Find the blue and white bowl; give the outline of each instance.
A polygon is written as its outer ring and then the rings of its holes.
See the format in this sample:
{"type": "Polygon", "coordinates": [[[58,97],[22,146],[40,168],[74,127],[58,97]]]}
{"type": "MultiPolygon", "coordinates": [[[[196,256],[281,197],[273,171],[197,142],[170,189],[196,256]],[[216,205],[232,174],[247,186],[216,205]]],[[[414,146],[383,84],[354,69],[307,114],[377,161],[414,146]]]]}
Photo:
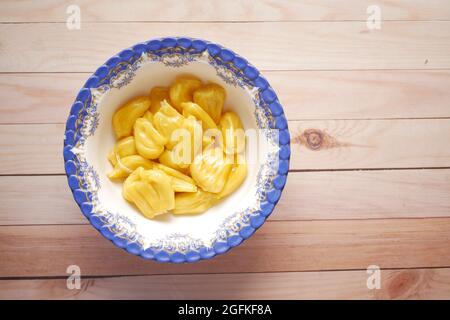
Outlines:
{"type": "Polygon", "coordinates": [[[108,60],[88,79],[76,98],[67,121],[64,142],[64,156],[67,178],[75,200],[92,225],[117,246],[144,258],[164,262],[193,262],[203,259],[209,259],[238,245],[251,236],[265,221],[272,212],[280,197],[288,175],[290,152],[290,139],[287,122],[277,96],[267,81],[253,65],[232,51],[212,42],[188,38],[162,38],[138,44],[122,51],[108,60]],[[257,129],[261,134],[257,149],[253,148],[257,143],[247,143],[247,158],[251,157],[247,178],[238,190],[219,204],[200,215],[175,216],[168,214],[160,219],[149,220],[140,214],[137,209],[122,198],[122,183],[111,182],[106,175],[112,169],[106,155],[116,142],[112,127],[112,116],[116,109],[129,99],[141,95],[146,95],[153,86],[168,86],[179,74],[192,74],[206,81],[212,81],[220,84],[226,89],[227,95],[225,110],[232,110],[240,116],[245,129],[257,129]]]}

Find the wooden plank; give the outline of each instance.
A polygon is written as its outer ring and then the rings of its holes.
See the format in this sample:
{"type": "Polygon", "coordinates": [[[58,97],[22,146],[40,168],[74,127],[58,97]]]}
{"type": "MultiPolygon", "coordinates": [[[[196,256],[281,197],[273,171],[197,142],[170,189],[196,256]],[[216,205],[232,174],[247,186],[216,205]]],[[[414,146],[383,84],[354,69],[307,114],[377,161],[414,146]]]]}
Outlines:
{"type": "Polygon", "coordinates": [[[271,220],[306,220],[335,219],[409,218],[450,216],[450,170],[428,170],[423,170],[354,171],[346,172],[290,172],[287,184],[271,220]]]}
{"type": "MultiPolygon", "coordinates": [[[[291,170],[318,170],[387,168],[450,167],[450,149],[446,148],[450,134],[450,119],[414,119],[412,120],[340,120],[318,121],[289,121],[292,143],[291,170]]],[[[31,124],[29,125],[0,125],[0,174],[63,174],[62,145],[64,130],[64,124],[31,124]]]]}
{"type": "Polygon", "coordinates": [[[14,124],[15,123],[65,123],[72,105],[78,92],[90,74],[0,74],[0,110],[1,116],[0,123],[14,124]]]}
{"type": "Polygon", "coordinates": [[[2,176],[0,179],[0,225],[47,224],[87,224],[88,222],[84,217],[73,198],[65,176],[2,176]]]}
{"type": "MultiPolygon", "coordinates": [[[[229,2],[218,0],[203,1],[199,0],[191,0],[187,3],[174,0],[164,1],[150,1],[128,0],[125,5],[119,0],[98,0],[93,3],[86,0],[79,0],[75,2],[67,0],[43,0],[36,2],[29,0],[22,1],[4,0],[0,6],[0,22],[28,22],[57,21],[64,22],[67,17],[66,10],[69,5],[75,4],[80,6],[82,21],[94,21],[102,22],[109,21],[275,21],[298,20],[302,21],[321,20],[364,20],[368,19],[367,7],[374,3],[369,0],[347,0],[344,5],[341,1],[325,0],[305,1],[287,0],[281,1],[265,0],[259,1],[242,0],[229,2]]],[[[394,2],[382,0],[375,3],[380,7],[383,20],[437,20],[450,19],[450,9],[446,0],[398,0],[394,2]]]]}
{"type": "MultiPolygon", "coordinates": [[[[426,170],[417,170],[357,171],[341,172],[291,172],[282,197],[270,219],[274,221],[285,220],[361,219],[398,218],[450,217],[450,170],[426,170]]],[[[88,224],[74,201],[67,185],[66,176],[2,176],[0,180],[0,225],[74,224],[88,224]]]]}
{"type": "Polygon", "coordinates": [[[250,239],[242,245],[223,256],[199,263],[178,265],[156,263],[139,258],[117,248],[91,227],[86,225],[33,226],[0,226],[0,251],[2,255],[2,262],[0,266],[0,277],[64,276],[69,265],[79,265],[84,276],[109,275],[127,275],[193,273],[277,272],[288,271],[305,271],[355,269],[364,269],[374,264],[382,268],[450,267],[450,218],[428,219],[348,220],[335,221],[268,222],[250,239]]]}
{"type": "Polygon", "coordinates": [[[450,148],[447,147],[450,134],[450,119],[423,120],[347,120],[311,121],[294,121],[289,123],[291,133],[292,148],[291,169],[344,169],[367,168],[404,168],[427,167],[450,167],[450,148]]]}
{"type": "MultiPolygon", "coordinates": [[[[450,90],[450,71],[399,71],[379,70],[375,71],[270,71],[264,73],[277,93],[283,105],[288,119],[293,120],[318,119],[350,119],[450,117],[450,90]]],[[[88,73],[38,74],[0,74],[0,111],[3,115],[0,119],[0,123],[65,123],[69,109],[78,91],[89,76],[88,73]]]]}
{"type": "Polygon", "coordinates": [[[83,23],[81,30],[67,30],[65,23],[15,24],[0,24],[0,39],[2,39],[2,49],[0,53],[0,72],[92,72],[116,52],[139,42],[157,37],[179,35],[190,36],[213,40],[237,52],[263,70],[307,70],[380,69],[437,69],[450,68],[450,20],[436,22],[384,22],[381,30],[368,31],[366,22],[284,22],[262,23],[155,23],[150,26],[145,23],[127,23],[125,28],[122,23],[83,23]]]}
{"type": "Polygon", "coordinates": [[[367,284],[368,275],[365,270],[355,271],[305,272],[275,273],[225,274],[179,275],[162,275],[81,279],[81,289],[67,290],[66,279],[14,280],[0,280],[0,299],[175,299],[179,300],[200,299],[247,299],[251,300],[262,299],[270,300],[275,299],[450,299],[450,270],[445,268],[435,269],[380,270],[381,282],[380,289],[368,289],[367,284]]]}
{"type": "Polygon", "coordinates": [[[62,155],[65,125],[60,124],[52,124],[48,125],[0,125],[0,174],[39,174],[64,173],[64,163],[62,155]]]}
{"type": "Polygon", "coordinates": [[[324,119],[362,119],[385,118],[417,118],[450,117],[450,90],[450,71],[417,71],[367,70],[365,71],[337,71],[265,72],[266,76],[277,93],[289,120],[324,119]]]}

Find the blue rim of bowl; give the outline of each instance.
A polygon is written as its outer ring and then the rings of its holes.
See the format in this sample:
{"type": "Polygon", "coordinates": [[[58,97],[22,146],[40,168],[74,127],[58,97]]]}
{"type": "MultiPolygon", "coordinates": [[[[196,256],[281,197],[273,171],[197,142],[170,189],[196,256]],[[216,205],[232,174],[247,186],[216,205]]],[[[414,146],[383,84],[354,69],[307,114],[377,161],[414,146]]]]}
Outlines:
{"type": "Polygon", "coordinates": [[[287,180],[290,157],[290,136],[287,121],[282,107],[275,92],[267,81],[253,65],[233,51],[213,42],[198,39],[183,37],[167,37],[147,41],[123,50],[109,59],[92,74],[80,90],[72,106],[66,125],[63,152],[66,176],[74,198],[83,214],[96,229],[116,246],[142,258],[162,262],[170,262],[174,263],[193,262],[210,259],[218,255],[224,254],[232,248],[238,246],[254,234],[256,230],[260,228],[271,214],[279,200],[287,180]],[[123,62],[129,62],[146,52],[151,53],[162,48],[180,48],[189,49],[199,53],[207,50],[210,56],[219,62],[231,64],[235,71],[251,85],[261,90],[261,97],[267,104],[273,118],[273,129],[279,129],[279,149],[278,153],[279,163],[278,171],[272,182],[273,188],[265,194],[265,198],[261,202],[261,207],[258,214],[253,215],[248,226],[243,227],[238,234],[227,237],[226,241],[217,242],[210,248],[202,247],[197,251],[189,251],[185,253],[162,250],[157,251],[151,248],[145,249],[135,242],[129,242],[111,232],[98,217],[92,214],[92,206],[88,200],[92,198],[89,193],[81,189],[77,171],[75,155],[71,151],[75,142],[73,137],[76,135],[77,129],[74,119],[82,112],[85,104],[91,97],[90,89],[95,89],[101,85],[101,76],[108,75],[114,67],[123,62]]]}

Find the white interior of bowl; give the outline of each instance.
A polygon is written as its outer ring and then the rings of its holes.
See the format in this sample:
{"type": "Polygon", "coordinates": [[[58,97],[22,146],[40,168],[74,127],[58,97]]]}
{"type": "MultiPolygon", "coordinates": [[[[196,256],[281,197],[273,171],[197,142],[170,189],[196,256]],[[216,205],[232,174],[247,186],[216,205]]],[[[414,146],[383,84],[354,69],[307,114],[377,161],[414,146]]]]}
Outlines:
{"type": "MultiPolygon", "coordinates": [[[[204,214],[175,216],[171,214],[166,214],[152,220],[146,218],[131,204],[124,200],[122,196],[122,182],[112,182],[107,177],[107,173],[113,169],[107,159],[107,155],[116,142],[112,126],[112,116],[117,109],[131,98],[142,95],[147,95],[153,86],[169,86],[176,77],[181,74],[192,74],[207,82],[211,81],[220,84],[226,89],[227,95],[225,110],[231,110],[237,113],[240,117],[246,130],[250,128],[258,129],[255,114],[255,107],[250,91],[246,89],[225,83],[218,75],[214,67],[201,61],[194,61],[186,65],[179,67],[168,67],[160,62],[152,62],[142,65],[136,72],[130,83],[120,88],[112,88],[103,95],[98,104],[99,123],[94,135],[89,137],[86,142],[85,156],[87,161],[95,170],[98,174],[101,186],[98,192],[98,198],[103,208],[112,214],[119,214],[126,217],[135,224],[136,230],[144,239],[144,247],[160,239],[175,234],[188,235],[193,238],[201,240],[205,245],[210,244],[221,224],[232,215],[255,205],[256,201],[255,197],[257,186],[257,176],[260,165],[267,160],[263,157],[254,162],[249,164],[247,178],[241,187],[234,193],[219,204],[211,208],[204,214]]],[[[264,155],[264,150],[258,154],[264,155]]]]}

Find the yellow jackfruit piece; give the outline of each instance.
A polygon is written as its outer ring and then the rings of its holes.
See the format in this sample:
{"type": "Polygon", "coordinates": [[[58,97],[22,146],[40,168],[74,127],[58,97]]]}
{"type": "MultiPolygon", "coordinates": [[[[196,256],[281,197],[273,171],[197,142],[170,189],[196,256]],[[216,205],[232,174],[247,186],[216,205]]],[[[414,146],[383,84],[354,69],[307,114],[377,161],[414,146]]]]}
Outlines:
{"type": "Polygon", "coordinates": [[[141,167],[137,169],[125,180],[123,188],[123,195],[125,199],[135,204],[141,212],[144,215],[149,218],[153,218],[158,215],[165,213],[175,207],[175,193],[171,184],[171,178],[161,170],[156,169],[146,170],[141,167]]]}
{"type": "Polygon", "coordinates": [[[206,111],[204,110],[198,105],[192,102],[186,102],[181,104],[183,110],[183,114],[186,118],[190,115],[194,116],[195,118],[201,122],[204,131],[208,130],[209,129],[217,129],[216,123],[214,121],[206,111]]]}
{"type": "Polygon", "coordinates": [[[164,100],[169,100],[169,92],[168,88],[162,87],[154,87],[150,92],[150,97],[151,103],[150,108],[150,112],[155,113],[160,109],[161,105],[160,103],[164,100]]]}
{"type": "Polygon", "coordinates": [[[225,157],[220,147],[216,147],[214,148],[208,148],[198,155],[196,157],[190,167],[190,172],[192,177],[197,184],[199,186],[205,191],[214,193],[218,193],[222,191],[229,175],[232,165],[225,157]]]}
{"type": "Polygon", "coordinates": [[[156,128],[161,134],[167,138],[167,142],[166,143],[168,148],[171,149],[177,142],[173,140],[172,133],[181,127],[183,123],[183,116],[165,100],[161,101],[161,106],[158,112],[155,113],[153,117],[153,122],[156,128]]]}
{"type": "Polygon", "coordinates": [[[115,166],[112,172],[109,173],[108,176],[111,179],[119,179],[128,177],[133,171],[142,166],[145,169],[151,169],[155,163],[150,160],[146,159],[139,155],[131,155],[122,158],[118,158],[115,166]]]}
{"type": "Polygon", "coordinates": [[[115,144],[114,148],[110,151],[108,155],[108,159],[113,166],[115,166],[117,162],[117,158],[122,158],[128,156],[133,155],[137,153],[135,145],[135,140],[133,136],[129,136],[120,140],[115,144]]]}
{"type": "Polygon", "coordinates": [[[174,169],[159,163],[157,163],[154,167],[164,172],[171,177],[171,183],[173,188],[175,192],[196,192],[197,190],[197,186],[195,185],[195,181],[190,177],[174,169]]]}
{"type": "Polygon", "coordinates": [[[181,104],[184,102],[193,101],[193,95],[194,91],[200,88],[202,84],[201,80],[195,77],[191,76],[183,76],[177,78],[170,87],[169,92],[171,102],[175,108],[179,111],[181,111],[181,104]]]}
{"type": "Polygon", "coordinates": [[[247,175],[247,165],[246,163],[243,163],[239,164],[234,164],[230,172],[227,180],[222,191],[218,194],[218,198],[222,198],[227,196],[237,190],[244,181],[247,175]]]}
{"type": "Polygon", "coordinates": [[[113,128],[115,132],[117,139],[123,138],[132,134],[134,124],[136,120],[140,117],[146,112],[150,105],[150,98],[146,97],[140,97],[133,99],[117,110],[113,116],[113,128]]]}
{"type": "Polygon", "coordinates": [[[230,111],[223,114],[220,120],[220,128],[221,128],[224,145],[224,153],[229,154],[242,153],[245,149],[245,134],[240,118],[233,112],[230,111]]]}
{"type": "Polygon", "coordinates": [[[153,113],[149,112],[151,111],[146,111],[143,116],[143,118],[147,119],[148,120],[153,123],[154,116],[153,113]]]}
{"type": "Polygon", "coordinates": [[[188,173],[189,169],[190,162],[184,158],[182,154],[177,153],[178,149],[172,150],[165,149],[163,153],[160,155],[158,159],[160,163],[164,165],[179,171],[183,173],[188,173]]]}
{"type": "Polygon", "coordinates": [[[172,142],[173,146],[171,147],[178,155],[182,155],[186,152],[186,162],[191,164],[195,156],[201,151],[203,135],[203,131],[202,126],[198,120],[193,116],[188,116],[187,118],[183,118],[183,121],[181,127],[172,137],[173,138],[172,142]]]}
{"type": "Polygon", "coordinates": [[[218,124],[220,119],[226,96],[225,89],[219,85],[214,83],[210,83],[203,86],[195,91],[193,95],[193,102],[197,104],[209,114],[216,124],[218,124]]]}
{"type": "Polygon", "coordinates": [[[166,137],[161,134],[153,125],[148,119],[144,118],[140,118],[136,120],[134,127],[134,132],[136,147],[138,153],[145,158],[150,159],[157,159],[164,150],[164,146],[167,141],[166,137]]]}
{"type": "Polygon", "coordinates": [[[198,214],[203,212],[207,210],[217,202],[218,200],[216,195],[212,193],[206,192],[198,188],[197,192],[185,193],[177,193],[175,196],[175,207],[172,211],[172,213],[177,215],[182,214],[198,214]]]}

